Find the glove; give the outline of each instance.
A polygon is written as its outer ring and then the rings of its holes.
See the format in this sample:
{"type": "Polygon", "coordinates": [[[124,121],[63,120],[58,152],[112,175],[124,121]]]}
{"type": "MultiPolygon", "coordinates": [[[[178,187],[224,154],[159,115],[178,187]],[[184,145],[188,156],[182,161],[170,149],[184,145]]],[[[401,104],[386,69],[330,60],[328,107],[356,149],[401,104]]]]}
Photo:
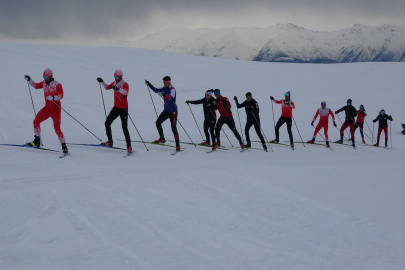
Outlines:
{"type": "Polygon", "coordinates": [[[117,91],[121,89],[120,88],[116,86],[113,86],[112,89],[117,91]]]}
{"type": "Polygon", "coordinates": [[[26,75],[25,75],[24,79],[27,81],[30,81],[31,80],[30,76],[26,75]]]}
{"type": "Polygon", "coordinates": [[[269,97],[271,98],[269,99],[274,100],[274,97],[272,96],[269,97]]]}
{"type": "Polygon", "coordinates": [[[390,121],[393,121],[393,119],[391,115],[388,117],[390,117],[390,121]]]}
{"type": "Polygon", "coordinates": [[[104,82],[103,81],[103,79],[99,77],[98,76],[97,81],[100,83],[104,82]]]}
{"type": "Polygon", "coordinates": [[[333,121],[333,125],[336,127],[337,127],[337,123],[336,125],[335,121],[333,121]]]}
{"type": "Polygon", "coordinates": [[[52,96],[47,96],[46,100],[51,101],[55,100],[54,99],[54,97],[52,96]]]}
{"type": "Polygon", "coordinates": [[[236,96],[234,96],[234,100],[237,101],[238,100],[236,96]]]}
{"type": "Polygon", "coordinates": [[[284,103],[288,106],[290,106],[290,102],[288,101],[287,101],[284,103]]]}
{"type": "Polygon", "coordinates": [[[335,111],[335,114],[338,114],[338,111],[335,111]]]}
{"type": "Polygon", "coordinates": [[[191,102],[188,100],[184,103],[189,104],[191,102]]]}
{"type": "Polygon", "coordinates": [[[165,94],[162,92],[158,92],[158,95],[162,97],[165,97],[165,94]]]}
{"type": "Polygon", "coordinates": [[[311,123],[312,127],[314,123],[314,122],[313,120],[311,123]]]}
{"type": "Polygon", "coordinates": [[[150,87],[151,85],[151,83],[147,80],[145,80],[145,84],[150,87]]]}
{"type": "Polygon", "coordinates": [[[374,123],[378,120],[374,119],[376,120],[373,120],[373,124],[374,123]]]}

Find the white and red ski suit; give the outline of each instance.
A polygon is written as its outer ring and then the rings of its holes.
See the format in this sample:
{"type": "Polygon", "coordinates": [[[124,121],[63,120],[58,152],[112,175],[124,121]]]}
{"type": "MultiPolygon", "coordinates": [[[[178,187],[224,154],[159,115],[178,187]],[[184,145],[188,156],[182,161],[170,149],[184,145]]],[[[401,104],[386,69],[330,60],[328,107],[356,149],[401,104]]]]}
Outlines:
{"type": "Polygon", "coordinates": [[[321,108],[318,109],[314,117],[313,121],[315,121],[319,114],[320,118],[320,120],[317,126],[316,126],[313,138],[316,138],[317,133],[323,128],[324,129],[325,139],[327,141],[329,141],[328,135],[328,131],[329,115],[331,115],[334,122],[335,120],[335,118],[333,113],[331,110],[331,109],[325,107],[325,109],[321,108]]]}

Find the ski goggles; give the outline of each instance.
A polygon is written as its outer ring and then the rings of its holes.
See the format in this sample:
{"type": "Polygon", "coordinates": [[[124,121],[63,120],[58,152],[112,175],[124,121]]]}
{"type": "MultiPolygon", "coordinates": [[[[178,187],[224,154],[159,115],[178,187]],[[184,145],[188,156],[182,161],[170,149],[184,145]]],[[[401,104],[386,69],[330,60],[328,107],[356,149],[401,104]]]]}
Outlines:
{"type": "Polygon", "coordinates": [[[322,107],[323,106],[326,106],[326,102],[321,102],[322,107]]]}
{"type": "Polygon", "coordinates": [[[220,95],[220,90],[215,90],[214,93],[216,95],[220,95]]]}
{"type": "Polygon", "coordinates": [[[362,105],[361,104],[360,109],[364,109],[364,106],[362,105]]]}
{"type": "Polygon", "coordinates": [[[115,76],[114,75],[115,79],[118,79],[122,77],[118,76],[115,76]]]}
{"type": "Polygon", "coordinates": [[[51,77],[47,76],[43,76],[44,79],[49,79],[51,77]]]}
{"type": "Polygon", "coordinates": [[[386,111],[382,110],[381,109],[380,114],[385,114],[385,112],[386,111]]]}

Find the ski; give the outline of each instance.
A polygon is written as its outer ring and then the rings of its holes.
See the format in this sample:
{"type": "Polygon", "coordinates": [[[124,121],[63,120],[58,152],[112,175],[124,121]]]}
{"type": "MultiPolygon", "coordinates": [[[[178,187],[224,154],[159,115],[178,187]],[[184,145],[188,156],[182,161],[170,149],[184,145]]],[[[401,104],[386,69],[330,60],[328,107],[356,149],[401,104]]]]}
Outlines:
{"type": "MultiPolygon", "coordinates": [[[[262,150],[266,152],[268,152],[268,150],[263,148],[258,148],[248,147],[244,147],[249,150],[251,149],[258,150],[262,150]]],[[[240,147],[236,147],[240,149],[242,148],[240,147]]]]}
{"type": "Polygon", "coordinates": [[[65,143],[69,145],[85,146],[91,146],[95,147],[108,148],[112,149],[123,150],[127,151],[127,149],[123,148],[116,147],[106,146],[99,144],[85,144],[69,143],[65,143]]]}
{"type": "Polygon", "coordinates": [[[241,149],[240,152],[243,152],[249,149],[245,147],[241,149]]]}
{"type": "Polygon", "coordinates": [[[126,155],[123,156],[123,158],[125,158],[132,155],[135,151],[131,151],[133,152],[127,152],[126,155]]]}
{"type": "Polygon", "coordinates": [[[329,145],[329,147],[324,144],[316,143],[301,142],[293,142],[295,143],[299,143],[309,145],[315,145],[324,146],[332,151],[333,151],[333,147],[332,149],[329,145]]]}
{"type": "Polygon", "coordinates": [[[173,156],[180,152],[182,152],[184,148],[183,148],[179,151],[177,151],[177,150],[170,154],[173,156]]]}
{"type": "Polygon", "coordinates": [[[208,154],[212,153],[216,151],[216,149],[213,149],[209,151],[206,151],[207,155],[208,154]]]}
{"type": "MultiPolygon", "coordinates": [[[[270,144],[275,145],[290,146],[292,145],[289,144],[279,143],[269,142],[270,144]]],[[[259,141],[251,141],[257,143],[262,143],[259,141]]]]}
{"type": "MultiPolygon", "coordinates": [[[[213,146],[211,145],[195,144],[194,143],[186,142],[180,142],[180,144],[186,144],[199,146],[212,148],[211,147],[213,146]]],[[[218,149],[225,150],[229,150],[223,146],[217,146],[217,151],[218,149]]],[[[170,140],[166,140],[170,142],[176,142],[171,140],[170,140]]]]}
{"type": "Polygon", "coordinates": [[[71,154],[69,153],[71,152],[66,152],[68,153],[64,153],[60,156],[59,157],[59,158],[63,158],[71,154]]]}
{"type": "Polygon", "coordinates": [[[59,152],[61,151],[53,150],[54,149],[40,148],[36,147],[28,146],[24,144],[25,145],[9,144],[0,144],[0,145],[9,146],[21,147],[26,148],[41,150],[53,152],[59,152]]]}
{"type": "MultiPolygon", "coordinates": [[[[156,145],[164,146],[168,147],[175,148],[175,146],[165,144],[152,142],[148,142],[136,141],[132,141],[130,142],[141,143],[156,145]]],[[[120,141],[124,141],[126,140],[118,139],[120,141]]]]}

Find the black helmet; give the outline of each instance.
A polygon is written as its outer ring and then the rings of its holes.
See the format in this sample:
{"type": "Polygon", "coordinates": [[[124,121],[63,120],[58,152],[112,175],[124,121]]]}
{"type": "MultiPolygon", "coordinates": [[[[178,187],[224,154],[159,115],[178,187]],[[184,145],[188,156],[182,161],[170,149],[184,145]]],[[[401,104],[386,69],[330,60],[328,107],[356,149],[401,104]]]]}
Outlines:
{"type": "Polygon", "coordinates": [[[161,80],[166,81],[171,81],[171,80],[170,76],[166,76],[161,80]]]}

